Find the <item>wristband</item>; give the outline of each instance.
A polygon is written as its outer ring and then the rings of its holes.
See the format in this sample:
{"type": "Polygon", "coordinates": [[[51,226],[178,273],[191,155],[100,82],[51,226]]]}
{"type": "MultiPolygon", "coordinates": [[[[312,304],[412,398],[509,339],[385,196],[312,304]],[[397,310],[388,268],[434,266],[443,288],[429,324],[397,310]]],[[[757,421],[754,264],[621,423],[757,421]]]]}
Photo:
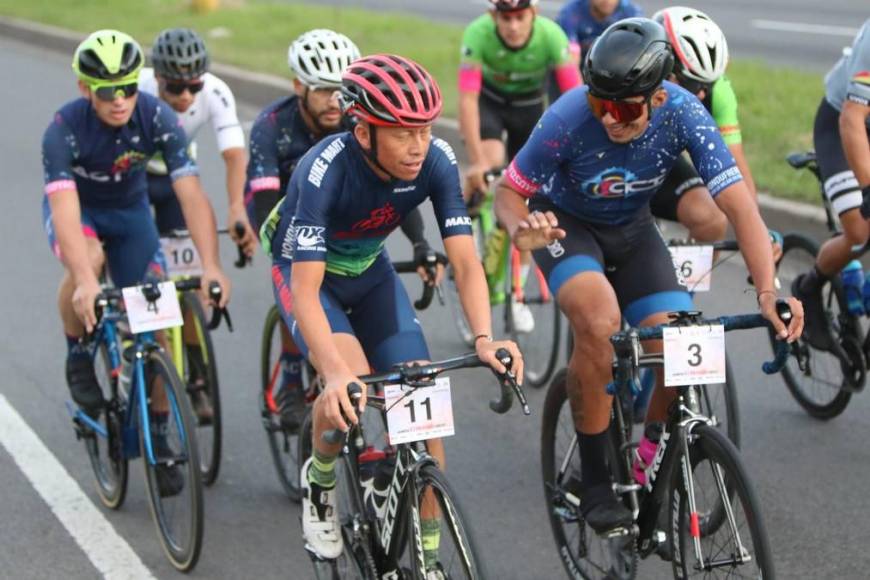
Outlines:
{"type": "Polygon", "coordinates": [[[474,337],[473,342],[473,343],[476,348],[476,345],[479,339],[484,338],[489,342],[493,342],[493,338],[491,335],[487,334],[479,334],[474,337]]]}
{"type": "Polygon", "coordinates": [[[758,306],[760,307],[760,296],[764,294],[771,294],[776,298],[777,294],[775,291],[771,290],[761,290],[763,291],[758,291],[756,292],[757,296],[756,297],[758,306]]]}

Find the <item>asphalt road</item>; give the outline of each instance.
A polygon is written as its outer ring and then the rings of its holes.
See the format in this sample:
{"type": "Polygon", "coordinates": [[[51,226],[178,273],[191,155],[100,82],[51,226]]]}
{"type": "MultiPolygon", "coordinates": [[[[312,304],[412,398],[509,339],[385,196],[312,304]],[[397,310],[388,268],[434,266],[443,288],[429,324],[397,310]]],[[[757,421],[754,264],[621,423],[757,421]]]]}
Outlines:
{"type": "MultiPolygon", "coordinates": [[[[843,47],[850,44],[861,25],[870,14],[866,0],[831,0],[820,4],[811,0],[733,0],[726,2],[715,0],[699,0],[681,3],[664,0],[636,0],[637,4],[649,15],[662,8],[676,4],[690,5],[706,12],[720,25],[727,37],[732,56],[742,58],[757,58],[771,63],[787,65],[819,71],[828,69],[836,61],[843,47]]],[[[347,7],[356,7],[412,13],[431,19],[464,25],[483,12],[488,4],[488,0],[443,0],[436,2],[397,0],[321,0],[325,4],[347,7]]],[[[540,0],[539,4],[542,14],[554,18],[563,3],[551,0],[540,0]]],[[[311,0],[286,0],[304,2],[311,0]]]]}
{"type": "MultiPolygon", "coordinates": [[[[90,467],[82,445],[76,442],[64,404],[68,397],[63,378],[65,347],[55,309],[55,292],[61,269],[49,252],[40,224],[41,168],[39,151],[42,133],[58,106],[77,95],[68,57],[0,39],[0,67],[13,82],[0,83],[0,170],[9,204],[0,214],[2,281],[0,288],[0,317],[6,329],[0,339],[0,390],[93,502],[100,505],[92,486],[90,467]]],[[[864,484],[870,457],[866,442],[870,427],[870,396],[857,395],[842,417],[824,424],[811,419],[792,401],[778,377],[764,377],[758,368],[770,351],[761,330],[730,337],[728,344],[739,386],[745,461],[761,499],[779,574],[783,578],[866,578],[870,557],[862,540],[870,535],[864,484]]],[[[237,332],[216,334],[225,418],[225,446],[219,483],[206,491],[205,544],[193,578],[308,578],[312,575],[300,536],[299,508],[284,497],[272,467],[257,411],[258,357],[261,323],[272,298],[267,263],[260,255],[251,270],[230,272],[235,282],[232,310],[237,332]]],[[[494,578],[517,579],[563,578],[549,530],[539,474],[539,435],[543,391],[528,392],[533,415],[526,419],[516,409],[507,416],[494,416],[485,404],[496,388],[485,371],[455,374],[453,392],[458,434],[447,441],[449,476],[462,499],[494,578]]],[[[92,563],[36,492],[6,451],[0,445],[0,577],[85,579],[99,576],[92,563]]],[[[156,578],[178,577],[162,555],[148,509],[139,462],[132,462],[128,501],[118,513],[98,508],[156,578]]],[[[714,292],[700,301],[710,315],[754,310],[754,299],[745,292],[745,271],[733,261],[716,270],[714,292]]],[[[462,352],[446,309],[434,307],[420,316],[435,358],[462,352]]],[[[208,131],[200,146],[201,169],[222,223],[227,215],[222,169],[208,131]]],[[[669,567],[656,560],[642,563],[640,578],[668,578],[669,567]]],[[[408,256],[405,242],[395,237],[389,245],[394,257],[408,256]]],[[[810,229],[809,225],[786,219],[780,229],[810,229]]],[[[229,269],[234,249],[223,241],[223,260],[229,269]]],[[[255,110],[244,105],[241,115],[250,121],[255,110]]],[[[428,212],[430,239],[436,230],[428,212]]]]}

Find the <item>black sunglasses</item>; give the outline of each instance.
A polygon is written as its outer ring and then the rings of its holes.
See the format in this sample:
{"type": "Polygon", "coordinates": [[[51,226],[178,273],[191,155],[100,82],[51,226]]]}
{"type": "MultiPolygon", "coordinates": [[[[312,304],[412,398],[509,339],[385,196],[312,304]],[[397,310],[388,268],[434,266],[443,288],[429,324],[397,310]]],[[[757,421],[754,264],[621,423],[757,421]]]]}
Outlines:
{"type": "Polygon", "coordinates": [[[173,81],[166,81],[164,85],[164,90],[169,93],[177,96],[182,94],[186,89],[193,95],[194,95],[201,91],[204,87],[204,82],[202,81],[193,82],[173,81]]]}
{"type": "Polygon", "coordinates": [[[137,83],[128,83],[130,84],[116,85],[109,85],[96,87],[92,89],[98,99],[105,102],[111,102],[120,96],[126,99],[135,95],[138,91],[138,87],[137,83]]]}

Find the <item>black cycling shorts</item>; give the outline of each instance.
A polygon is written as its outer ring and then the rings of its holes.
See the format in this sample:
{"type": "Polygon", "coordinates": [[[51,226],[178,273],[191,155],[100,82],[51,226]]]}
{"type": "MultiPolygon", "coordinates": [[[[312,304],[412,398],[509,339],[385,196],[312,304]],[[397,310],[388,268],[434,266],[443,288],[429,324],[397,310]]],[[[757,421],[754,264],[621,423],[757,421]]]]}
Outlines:
{"type": "MultiPolygon", "coordinates": [[[[857,180],[846,159],[842,144],[839,127],[839,112],[823,97],[815,118],[813,138],[817,162],[820,171],[824,192],[834,211],[838,215],[862,206],[863,200],[861,189],[857,180]]],[[[868,129],[868,138],[870,138],[870,129],[868,129]]]]}
{"type": "Polygon", "coordinates": [[[657,218],[678,222],[677,207],[684,193],[697,187],[704,187],[705,183],[698,173],[693,164],[685,155],[681,155],[653,197],[650,204],[652,215],[657,218]]]}
{"type": "Polygon", "coordinates": [[[505,131],[507,135],[507,163],[512,160],[526,141],[543,113],[544,109],[544,100],[543,95],[535,94],[520,96],[511,101],[484,87],[479,96],[480,136],[482,140],[503,140],[505,131]]]}
{"type": "Polygon", "coordinates": [[[655,313],[694,309],[690,294],[677,275],[673,260],[650,214],[644,210],[630,223],[618,225],[591,224],[563,211],[543,197],[537,196],[530,201],[530,211],[552,211],[558,218],[560,227],[568,233],[565,239],[555,241],[545,248],[533,251],[534,259],[547,278],[550,291],[556,296],[562,286],[575,275],[588,271],[603,272],[615,291],[623,317],[633,326],[655,313]]]}

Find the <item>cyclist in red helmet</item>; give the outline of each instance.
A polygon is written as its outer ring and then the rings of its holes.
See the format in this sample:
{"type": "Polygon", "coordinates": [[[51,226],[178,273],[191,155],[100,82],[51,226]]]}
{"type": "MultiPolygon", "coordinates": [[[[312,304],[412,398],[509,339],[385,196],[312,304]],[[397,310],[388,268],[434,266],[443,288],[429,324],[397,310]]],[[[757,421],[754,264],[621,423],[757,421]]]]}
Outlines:
{"type": "MultiPolygon", "coordinates": [[[[343,417],[355,424],[365,401],[353,408],[346,387],[367,372],[387,370],[397,364],[430,359],[426,342],[407,295],[384,249],[386,237],[427,197],[431,199],[447,253],[455,271],[466,314],[477,337],[475,345],[480,358],[498,370],[505,370],[495,357],[497,348],[507,348],[514,357],[513,370],[522,378],[522,359],[514,342],[493,340],[486,280],[472,240],[470,222],[462,199],[457,160],[448,143],[431,135],[431,126],[442,110],[442,97],[436,82],[421,65],[396,55],[374,55],[355,61],[343,72],[341,93],[344,112],[356,120],[353,130],[323,139],[304,156],[291,176],[281,218],[270,244],[273,260],[272,277],[277,304],[301,351],[314,363],[326,387],[313,406],[313,456],[303,465],[301,478],[304,491],[302,517],[305,540],[321,558],[332,559],[341,555],[343,545],[337,517],[335,462],[341,446],[325,444],[320,435],[328,429],[349,429],[343,417]]],[[[437,546],[438,528],[434,514],[422,513],[423,531],[436,536],[432,545],[437,546]]],[[[443,449],[440,440],[428,440],[429,452],[443,463],[443,449]]],[[[427,568],[437,571],[437,549],[427,555],[427,568]]]]}

